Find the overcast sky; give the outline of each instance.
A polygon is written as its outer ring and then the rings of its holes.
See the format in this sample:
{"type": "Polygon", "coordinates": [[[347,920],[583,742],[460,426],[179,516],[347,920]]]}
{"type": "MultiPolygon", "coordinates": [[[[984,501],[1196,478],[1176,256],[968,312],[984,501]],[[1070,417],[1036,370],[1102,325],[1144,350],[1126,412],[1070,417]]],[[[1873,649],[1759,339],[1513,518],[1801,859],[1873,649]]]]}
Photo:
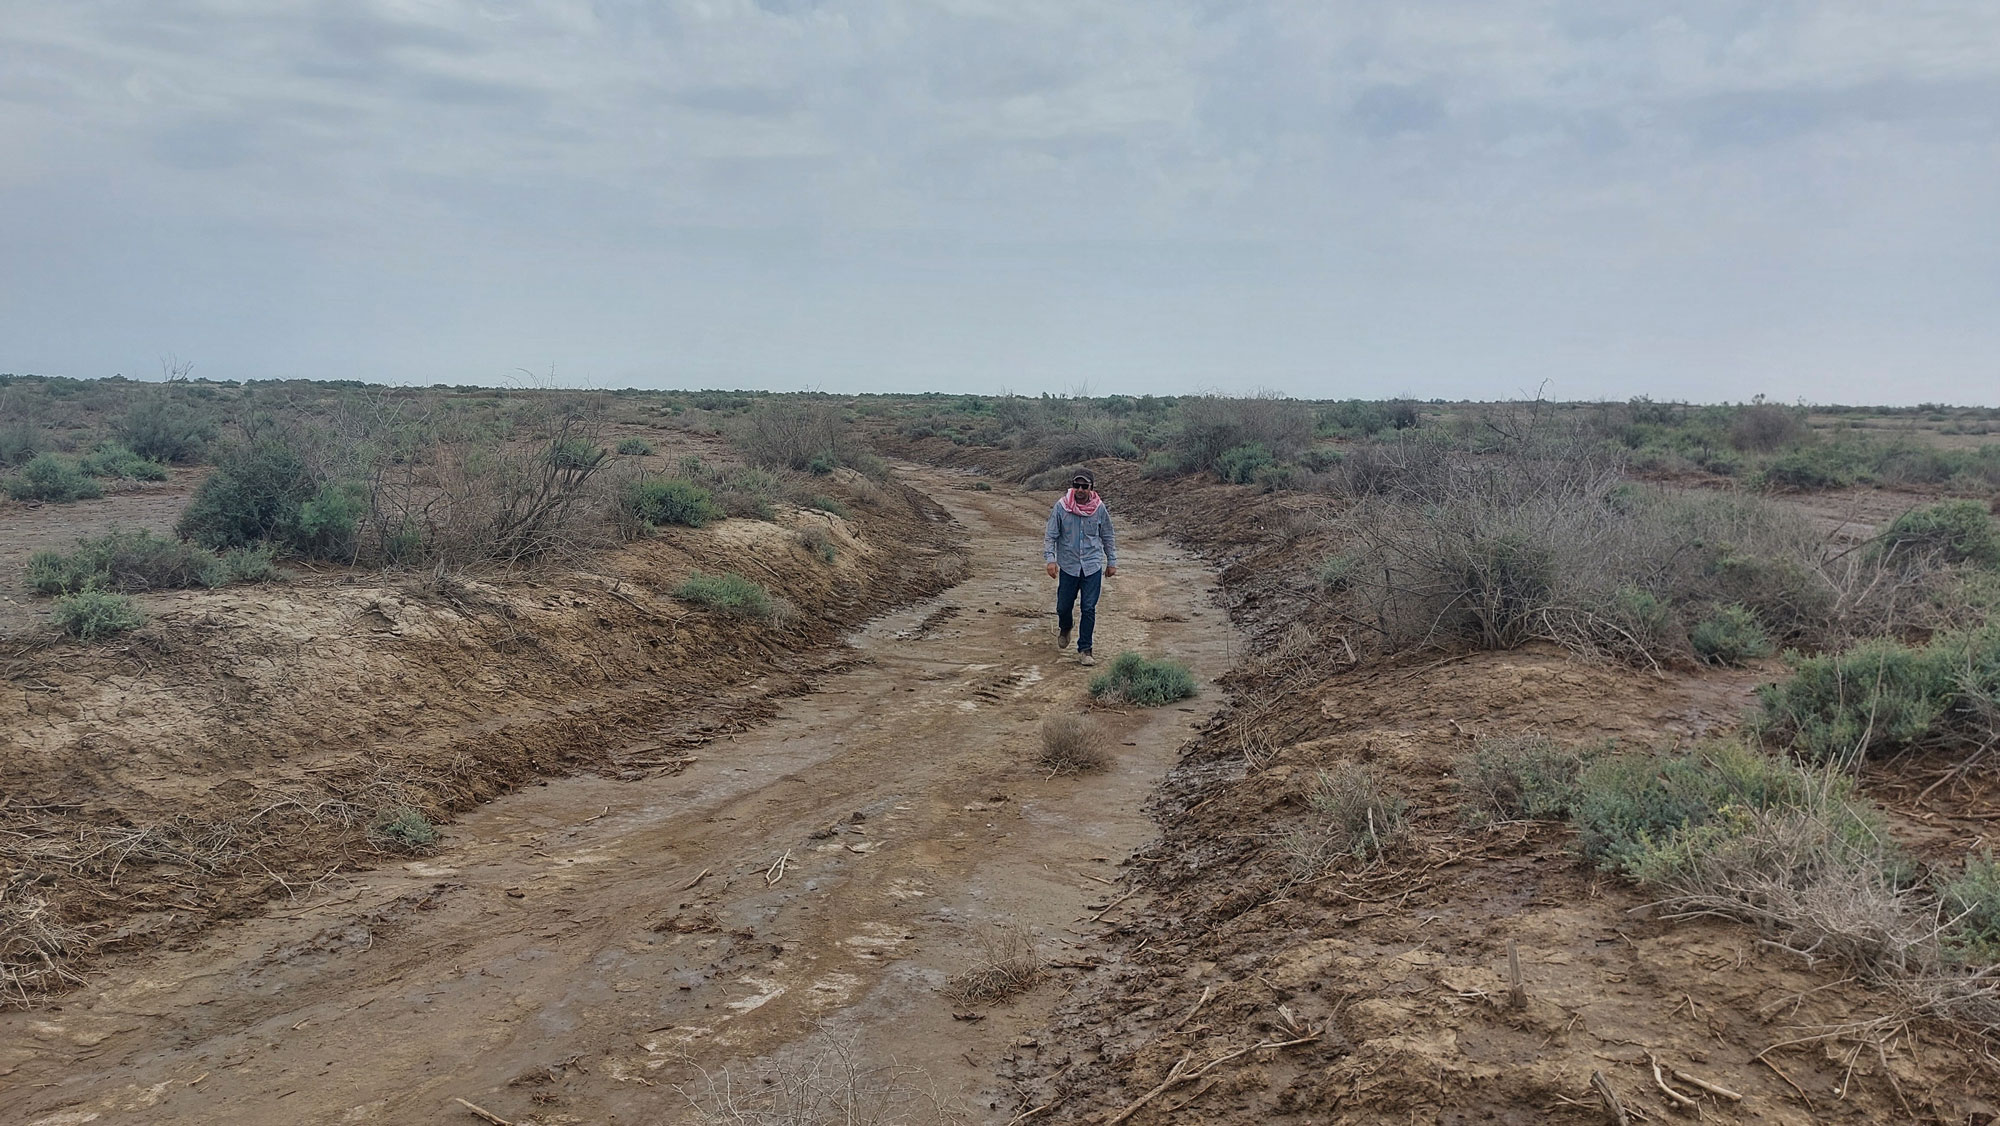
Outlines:
{"type": "Polygon", "coordinates": [[[482,0],[0,0],[0,371],[158,377],[162,352],[195,361],[195,375],[495,384],[523,368],[579,385],[1128,393],[1269,388],[1311,397],[1550,395],[1846,402],[2000,402],[2000,3],[1987,0],[1221,2],[1217,0],[482,0]]]}

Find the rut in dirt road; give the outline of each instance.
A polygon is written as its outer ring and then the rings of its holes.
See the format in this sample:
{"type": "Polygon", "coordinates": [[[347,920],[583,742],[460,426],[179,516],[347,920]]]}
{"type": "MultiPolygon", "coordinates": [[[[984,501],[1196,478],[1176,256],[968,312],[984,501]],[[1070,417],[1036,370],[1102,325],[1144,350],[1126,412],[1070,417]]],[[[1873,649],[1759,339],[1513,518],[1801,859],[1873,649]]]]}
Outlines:
{"type": "Polygon", "coordinates": [[[111,972],[51,1010],[0,1015],[0,1121],[32,1123],[470,1122],[460,1097],[517,1123],[698,1121],[677,1089],[726,1068],[742,1080],[830,1035],[854,1045],[862,1063],[907,1065],[985,1119],[1012,1117],[999,1076],[1010,1044],[1049,1012],[1059,981],[1003,1006],[957,1016],[937,987],[975,962],[984,936],[1024,926],[1057,966],[1100,958],[1091,917],[1120,911],[1122,862],[1155,834],[1141,808],[1182,742],[1221,702],[1210,682],[1231,663],[1236,640],[1201,565],[1144,528],[1121,526],[1121,574],[1105,584],[1097,649],[1171,655],[1192,665],[1205,691],[1176,708],[1094,714],[1116,755],[1107,774],[1050,779],[1034,763],[1041,719],[1083,705],[1088,672],[1055,650],[1038,540],[1050,497],[974,490],[947,473],[904,469],[953,513],[972,543],[972,576],[936,599],[875,622],[853,640],[862,658],[760,729],[707,745],[684,773],[635,782],[576,777],[494,801],[456,824],[441,854],[335,886],[319,901],[218,930],[196,948],[111,972]]]}

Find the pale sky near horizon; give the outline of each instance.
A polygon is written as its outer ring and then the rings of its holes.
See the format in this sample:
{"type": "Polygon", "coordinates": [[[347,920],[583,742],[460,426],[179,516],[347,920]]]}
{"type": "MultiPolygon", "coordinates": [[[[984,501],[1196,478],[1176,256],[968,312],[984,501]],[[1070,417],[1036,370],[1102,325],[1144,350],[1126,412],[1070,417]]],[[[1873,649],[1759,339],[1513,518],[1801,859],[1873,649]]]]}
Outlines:
{"type": "Polygon", "coordinates": [[[156,378],[169,351],[212,378],[354,378],[389,382],[504,383],[524,368],[573,385],[1125,393],[1273,389],[1307,397],[1551,397],[2000,404],[2000,11],[1991,0],[1221,2],[1046,0],[0,0],[0,371],[156,378]]]}

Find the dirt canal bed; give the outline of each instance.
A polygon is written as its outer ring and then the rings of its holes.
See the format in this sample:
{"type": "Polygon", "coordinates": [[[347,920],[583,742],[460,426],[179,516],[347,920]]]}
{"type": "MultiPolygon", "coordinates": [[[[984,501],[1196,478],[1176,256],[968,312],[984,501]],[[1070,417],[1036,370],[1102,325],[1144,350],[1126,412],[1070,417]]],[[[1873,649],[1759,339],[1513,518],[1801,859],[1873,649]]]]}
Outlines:
{"type": "Polygon", "coordinates": [[[1131,648],[1188,662],[1204,687],[1195,699],[1156,710],[1092,709],[1114,761],[1103,773],[1054,777],[1036,763],[1044,717],[1086,708],[1089,671],[1055,647],[1038,547],[1046,497],[970,488],[970,479],[935,470],[900,470],[950,513],[970,541],[970,576],[938,596],[872,622],[849,639],[859,659],[777,706],[775,719],[705,744],[685,771],[630,780],[587,775],[527,786],[460,817],[435,855],[326,881],[312,897],[213,928],[186,947],[119,962],[51,1005],[0,1014],[0,1121],[41,1124],[478,1121],[459,1099],[514,1123],[700,1122],[690,1099],[715,1112],[773,1078],[844,1069],[881,1097],[931,1090],[983,1121],[1012,1118],[1008,1060],[1048,1019],[1069,978],[1110,957],[1101,936],[1141,903],[1128,879],[1134,854],[1157,834],[1144,806],[1182,746],[1222,702],[1212,683],[1238,656],[1239,639],[1213,597],[1211,573],[1150,528],[1126,528],[1120,574],[1106,583],[1096,649],[1106,655],[1131,648]],[[1001,1004],[954,998],[949,983],[1027,944],[1045,979],[1001,1004]]]}

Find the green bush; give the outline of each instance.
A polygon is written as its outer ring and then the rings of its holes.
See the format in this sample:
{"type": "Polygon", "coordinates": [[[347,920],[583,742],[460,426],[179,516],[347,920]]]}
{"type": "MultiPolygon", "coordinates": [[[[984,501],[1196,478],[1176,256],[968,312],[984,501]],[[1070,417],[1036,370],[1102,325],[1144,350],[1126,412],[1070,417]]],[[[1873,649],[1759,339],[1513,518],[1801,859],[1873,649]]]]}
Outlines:
{"type": "Polygon", "coordinates": [[[79,467],[77,461],[54,454],[41,454],[33,458],[15,475],[7,480],[8,494],[17,500],[34,500],[53,503],[71,503],[78,500],[102,498],[103,488],[79,467]]]}
{"type": "Polygon", "coordinates": [[[621,439],[616,446],[616,451],[619,455],[628,456],[651,456],[654,452],[652,445],[643,438],[633,436],[621,439]]]}
{"type": "Polygon", "coordinates": [[[355,556],[361,524],[367,513],[367,501],[363,487],[351,483],[325,482],[312,496],[300,503],[294,530],[286,538],[291,549],[305,556],[324,559],[350,560],[355,556]]]}
{"type": "Polygon", "coordinates": [[[1761,810],[1809,802],[1822,784],[1843,787],[1845,783],[1821,782],[1788,763],[1734,743],[1714,743],[1680,754],[1649,754],[1600,757],[1581,770],[1572,818],[1584,856],[1604,869],[1637,876],[1664,849],[1677,848],[1676,841],[1716,821],[1731,809],[1761,810]]]}
{"type": "Polygon", "coordinates": [[[441,839],[437,829],[421,811],[409,806],[399,806],[381,811],[369,827],[368,836],[379,848],[411,854],[420,854],[433,848],[441,839]]]}
{"type": "Polygon", "coordinates": [[[95,477],[152,481],[165,481],[169,476],[163,464],[142,457],[121,442],[108,440],[99,444],[90,452],[79,459],[79,466],[85,472],[95,477]]]}
{"type": "Polygon", "coordinates": [[[1968,857],[1960,874],[1945,883],[1941,889],[1947,925],[1946,932],[1953,944],[1972,958],[1986,962],[2000,962],[2000,861],[1990,849],[1978,855],[1968,857]]]}
{"type": "Polygon", "coordinates": [[[1235,484],[1250,484],[1256,481],[1258,473],[1274,465],[1274,459],[1269,448],[1261,443],[1248,443],[1227,450],[1217,457],[1214,467],[1216,474],[1224,481],[1235,484]]]}
{"type": "Polygon", "coordinates": [[[1933,555],[1954,563],[1968,562],[1987,568],[2000,567],[2000,532],[1982,504],[1968,500],[1954,500],[1909,510],[1898,517],[1880,534],[1879,551],[1892,558],[1916,555],[1933,555]]]}
{"type": "Polygon", "coordinates": [[[707,489],[681,478],[647,478],[630,481],[622,490],[619,499],[621,513],[628,521],[653,527],[672,525],[700,527],[722,517],[724,513],[707,489]]]}
{"type": "Polygon", "coordinates": [[[547,453],[550,463],[557,468],[568,470],[581,470],[593,468],[606,458],[606,451],[588,440],[581,438],[564,438],[550,443],[547,453]]]}
{"type": "Polygon", "coordinates": [[[208,416],[187,403],[163,393],[136,401],[114,430],[124,443],[142,458],[165,463],[187,463],[199,460],[216,436],[216,427],[208,416]]]}
{"type": "Polygon", "coordinates": [[[758,584],[732,571],[713,576],[696,570],[672,591],[675,597],[738,616],[763,620],[771,618],[775,611],[775,603],[766,590],[758,584]]]}
{"type": "Polygon", "coordinates": [[[1338,591],[1346,589],[1352,582],[1359,560],[1350,554],[1336,553],[1323,558],[1313,569],[1313,578],[1318,585],[1328,591],[1338,591]]]}
{"type": "Polygon", "coordinates": [[[46,438],[44,430],[25,419],[16,419],[0,424],[0,466],[13,466],[23,464],[46,450],[46,438]]]}
{"type": "Polygon", "coordinates": [[[1582,796],[1580,777],[1596,754],[1556,745],[1546,738],[1529,736],[1482,740],[1473,754],[1459,762],[1454,778],[1467,800],[1466,815],[1474,823],[1525,820],[1569,820],[1582,796]]]}
{"type": "Polygon", "coordinates": [[[276,571],[268,548],[239,549],[219,554],[193,544],[161,536],[144,529],[130,531],[114,529],[102,537],[80,539],[72,552],[40,551],[28,559],[28,586],[37,593],[55,595],[90,590],[125,592],[222,586],[230,583],[260,581],[275,577],[276,571]]]}
{"type": "Polygon", "coordinates": [[[52,609],[52,620],[58,629],[69,636],[85,640],[95,640],[138,628],[145,623],[145,616],[130,596],[95,590],[86,590],[57,597],[52,609]]]}
{"type": "Polygon", "coordinates": [[[175,528],[177,535],[214,550],[249,547],[266,541],[289,549],[300,533],[301,506],[319,495],[322,487],[295,449],[282,442],[265,442],[229,451],[192,495],[175,528]]]}
{"type": "Polygon", "coordinates": [[[1721,665],[1738,665],[1747,660],[1768,656],[1772,651],[1771,642],[1754,613],[1740,604],[1720,608],[1714,614],[1698,623],[1690,633],[1690,642],[1697,655],[1707,663],[1721,665]]]}
{"type": "Polygon", "coordinates": [[[1126,651],[1118,656],[1107,671],[1094,678],[1089,685],[1090,694],[1096,698],[1121,701],[1144,707],[1160,706],[1195,695],[1196,683],[1188,666],[1172,661],[1148,659],[1135,652],[1126,651]]]}
{"type": "Polygon", "coordinates": [[[1852,468],[1834,453],[1823,447],[1807,447],[1786,452],[1775,457],[1765,464],[1757,479],[1763,488],[1787,491],[1814,491],[1847,487],[1855,483],[1856,476],[1852,468]]]}
{"type": "Polygon", "coordinates": [[[1983,630],[1939,635],[1923,646],[1908,646],[1887,638],[1865,642],[1843,653],[1816,657],[1792,656],[1793,674],[1786,681],[1758,689],[1762,712],[1755,724],[1764,736],[1812,760],[1845,762],[1917,748],[1951,749],[1959,745],[1977,745],[1990,738],[1987,717],[2000,701],[2000,625],[1983,630]]]}

